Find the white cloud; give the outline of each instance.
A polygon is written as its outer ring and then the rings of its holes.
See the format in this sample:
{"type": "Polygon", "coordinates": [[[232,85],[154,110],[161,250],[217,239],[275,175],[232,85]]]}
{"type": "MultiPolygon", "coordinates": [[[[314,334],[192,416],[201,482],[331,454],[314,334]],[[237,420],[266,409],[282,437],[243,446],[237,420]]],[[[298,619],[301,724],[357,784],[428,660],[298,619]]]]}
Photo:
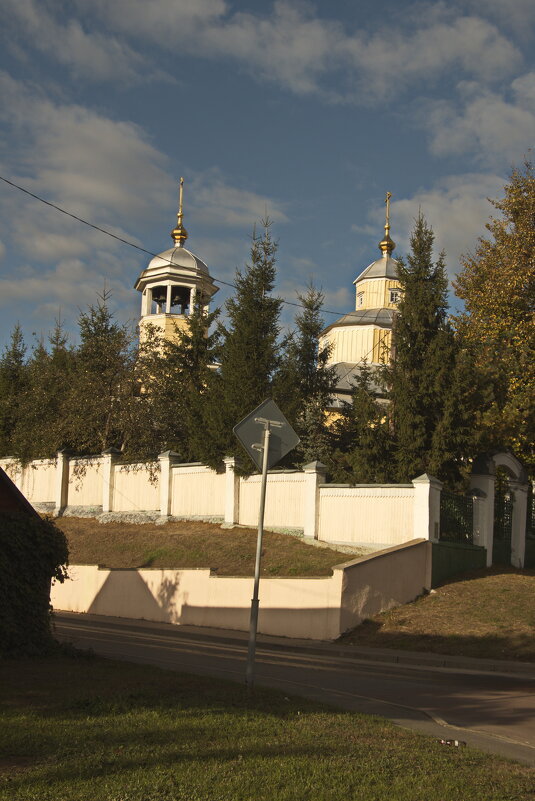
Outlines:
{"type": "Polygon", "coordinates": [[[529,93],[534,93],[530,76],[524,76],[513,84],[518,98],[513,102],[474,83],[460,84],[461,104],[443,101],[430,104],[421,116],[431,135],[431,151],[437,155],[454,155],[464,153],[473,153],[478,161],[490,164],[506,160],[510,163],[521,161],[534,140],[535,130],[535,111],[528,107],[532,100],[529,93]]]}
{"type": "MultiPolygon", "coordinates": [[[[493,174],[468,174],[446,177],[429,189],[420,189],[411,197],[398,200],[394,198],[391,203],[391,234],[397,245],[394,255],[405,255],[409,248],[409,237],[420,209],[435,233],[435,253],[445,250],[449,275],[453,277],[459,270],[459,260],[461,256],[474,250],[477,244],[477,237],[486,235],[485,224],[496,211],[487,200],[501,197],[506,180],[501,176],[493,174]]],[[[384,208],[377,208],[371,216],[376,225],[384,221],[384,208]]]]}
{"type": "Polygon", "coordinates": [[[254,192],[229,185],[217,169],[213,169],[195,175],[187,191],[196,209],[196,217],[208,228],[215,226],[226,226],[244,228],[248,230],[252,230],[253,225],[267,216],[274,222],[286,222],[287,220],[282,204],[264,195],[260,195],[254,192]]]}
{"type": "Polygon", "coordinates": [[[153,78],[164,64],[167,71],[172,69],[169,54],[235,61],[263,80],[273,81],[298,94],[317,93],[332,100],[377,102],[396,95],[412,84],[428,84],[456,69],[463,77],[491,83],[512,72],[522,59],[516,47],[488,19],[452,10],[442,3],[409,5],[393,25],[389,19],[371,31],[364,24],[352,29],[317,13],[314,4],[292,0],[276,0],[260,13],[234,11],[230,3],[219,0],[79,0],[73,5],[78,16],[59,16],[58,8],[31,0],[7,0],[19,24],[18,36],[31,35],[33,43],[50,56],[78,71],[83,78],[129,80],[147,73],[153,78]]]}
{"type": "Polygon", "coordinates": [[[147,60],[117,36],[111,36],[99,31],[91,31],[85,28],[79,19],[66,17],[65,10],[60,8],[56,18],[49,3],[32,0],[3,0],[3,12],[5,16],[5,27],[10,33],[10,43],[18,44],[17,52],[19,56],[25,53],[19,42],[30,40],[33,47],[39,50],[70,70],[75,78],[99,82],[111,79],[128,83],[142,81],[157,77],[161,80],[166,74],[156,66],[151,67],[147,60]]]}

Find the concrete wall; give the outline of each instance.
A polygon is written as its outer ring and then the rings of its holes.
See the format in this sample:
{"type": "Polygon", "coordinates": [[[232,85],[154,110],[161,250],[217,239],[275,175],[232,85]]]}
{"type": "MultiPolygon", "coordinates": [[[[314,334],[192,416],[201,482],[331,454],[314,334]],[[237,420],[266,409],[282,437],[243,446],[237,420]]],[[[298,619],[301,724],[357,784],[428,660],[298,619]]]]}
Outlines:
{"type": "MultiPolygon", "coordinates": [[[[260,606],[258,631],[266,634],[321,640],[332,640],[370,615],[412,600],[430,586],[430,543],[417,541],[335,567],[331,578],[262,578],[260,582],[260,606]]],[[[61,610],[237,630],[248,630],[253,579],[210,576],[210,569],[184,570],[142,569],[136,570],[115,570],[101,569],[96,566],[70,566],[69,571],[71,580],[53,586],[51,596],[52,607],[61,610]]]]}
{"type": "Polygon", "coordinates": [[[414,489],[413,485],[401,486],[359,486],[353,487],[324,485],[320,487],[319,514],[319,539],[334,543],[398,544],[413,539],[414,517],[413,513],[414,497],[414,489]]]}

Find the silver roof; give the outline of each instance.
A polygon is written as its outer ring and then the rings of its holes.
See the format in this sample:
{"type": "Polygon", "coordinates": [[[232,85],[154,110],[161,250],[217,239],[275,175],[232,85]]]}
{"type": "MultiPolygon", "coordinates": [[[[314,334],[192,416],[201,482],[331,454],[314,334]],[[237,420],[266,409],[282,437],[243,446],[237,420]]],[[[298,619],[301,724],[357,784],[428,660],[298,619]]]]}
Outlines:
{"type": "Polygon", "coordinates": [[[358,325],[376,325],[383,328],[392,328],[395,310],[383,307],[374,309],[362,309],[346,314],[324,329],[321,333],[325,334],[333,328],[338,327],[358,325]]]}
{"type": "Polygon", "coordinates": [[[398,261],[389,255],[385,255],[373,262],[357,277],[353,283],[355,284],[365,279],[374,279],[379,278],[398,279],[398,275],[397,271],[398,261]]]}

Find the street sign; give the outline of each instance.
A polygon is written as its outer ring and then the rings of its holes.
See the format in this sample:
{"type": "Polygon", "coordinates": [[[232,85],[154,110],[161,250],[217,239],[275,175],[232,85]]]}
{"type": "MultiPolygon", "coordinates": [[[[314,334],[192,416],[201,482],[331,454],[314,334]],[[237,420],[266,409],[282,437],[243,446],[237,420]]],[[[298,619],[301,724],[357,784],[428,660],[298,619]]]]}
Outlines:
{"type": "Polygon", "coordinates": [[[263,465],[263,436],[266,424],[270,424],[269,449],[266,468],[270,468],[278,462],[300,442],[299,438],[274,401],[268,398],[234,427],[233,431],[257,467],[261,472],[263,465]]]}
{"type": "Polygon", "coordinates": [[[246,677],[248,691],[252,692],[254,685],[254,669],[259,606],[259,586],[266,493],[268,468],[276,463],[300,442],[299,438],[275,403],[268,398],[234,427],[233,431],[262,473],[259,509],[258,528],[253,597],[251,601],[251,609],[246,677]]]}

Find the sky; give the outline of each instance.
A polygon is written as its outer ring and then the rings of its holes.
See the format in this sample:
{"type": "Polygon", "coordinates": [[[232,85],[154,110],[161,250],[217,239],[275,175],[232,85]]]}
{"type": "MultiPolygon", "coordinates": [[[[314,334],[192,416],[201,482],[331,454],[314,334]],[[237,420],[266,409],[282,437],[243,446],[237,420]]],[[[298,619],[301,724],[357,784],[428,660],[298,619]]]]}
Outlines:
{"type": "MultiPolygon", "coordinates": [[[[253,226],[267,214],[279,245],[277,295],[293,302],[312,280],[325,294],[325,324],[354,309],[354,278],[380,254],[377,246],[383,234],[386,191],[391,192],[391,236],[398,245],[393,256],[406,254],[413,221],[421,209],[435,233],[437,252],[444,248],[450,278],[458,272],[461,255],[473,252],[494,210],[488,199],[500,197],[512,168],[529,157],[535,136],[535,3],[531,0],[457,0],[451,2],[250,0],[2,0],[0,11],[0,175],[44,199],[153,253],[169,249],[176,219],[179,178],[184,175],[184,222],[190,236],[185,245],[207,263],[214,279],[230,283],[247,260],[253,226]]],[[[132,285],[151,257],[64,215],[0,180],[0,348],[5,347],[15,323],[20,323],[28,346],[47,336],[59,316],[75,341],[78,315],[106,288],[117,320],[134,324],[140,316],[140,297],[132,285]]],[[[223,283],[212,304],[222,306],[232,290],[223,283]]],[[[290,324],[296,308],[284,306],[283,322],[290,324]]]]}

